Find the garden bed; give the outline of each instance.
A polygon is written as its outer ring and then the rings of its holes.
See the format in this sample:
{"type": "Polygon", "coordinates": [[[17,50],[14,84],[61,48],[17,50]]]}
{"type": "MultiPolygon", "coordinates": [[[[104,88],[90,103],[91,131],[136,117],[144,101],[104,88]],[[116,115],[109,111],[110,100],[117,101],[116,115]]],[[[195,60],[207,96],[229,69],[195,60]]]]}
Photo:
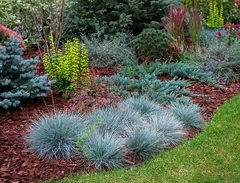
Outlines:
{"type": "MultiPolygon", "coordinates": [[[[0,131],[1,129],[0,138],[0,162],[0,182],[31,182],[39,180],[61,179],[71,173],[86,173],[99,171],[84,160],[76,159],[68,162],[57,160],[50,162],[46,159],[39,159],[36,154],[28,151],[28,145],[23,138],[25,136],[31,122],[31,120],[36,119],[40,115],[46,112],[52,111],[54,109],[60,110],[63,109],[68,109],[70,104],[61,96],[55,93],[47,97],[37,101],[33,101],[14,111],[9,114],[0,114],[0,131]]],[[[198,82],[194,82],[188,89],[195,94],[202,94],[199,96],[190,98],[203,109],[203,115],[206,121],[210,121],[211,117],[217,110],[219,106],[232,97],[240,93],[240,83],[238,82],[228,84],[221,88],[215,88],[210,84],[206,84],[198,82]]],[[[101,76],[105,75],[109,76],[118,73],[114,67],[104,69],[92,68],[91,71],[92,75],[97,75],[101,76]]],[[[25,51],[24,58],[34,57],[38,54],[36,50],[25,51]]],[[[133,160],[129,156],[128,161],[125,165],[125,167],[140,163],[140,160],[133,160]]],[[[191,138],[199,132],[194,130],[189,130],[187,134],[187,138],[191,138]]],[[[42,65],[38,65],[38,74],[43,74],[44,72],[42,65]]],[[[165,79],[165,76],[158,78],[161,79],[165,79]]]]}

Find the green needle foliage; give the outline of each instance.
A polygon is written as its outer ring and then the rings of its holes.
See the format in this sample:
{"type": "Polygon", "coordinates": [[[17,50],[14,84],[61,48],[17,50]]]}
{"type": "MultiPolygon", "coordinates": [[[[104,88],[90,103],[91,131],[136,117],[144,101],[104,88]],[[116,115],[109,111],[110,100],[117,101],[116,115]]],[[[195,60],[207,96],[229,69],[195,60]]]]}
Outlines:
{"type": "Polygon", "coordinates": [[[102,68],[112,66],[116,64],[120,64],[120,65],[124,64],[127,60],[131,60],[134,59],[134,55],[131,50],[130,45],[130,39],[128,34],[121,33],[121,34],[115,36],[111,36],[111,37],[106,36],[102,38],[93,34],[89,36],[89,38],[86,36],[82,36],[82,39],[88,51],[89,59],[90,64],[94,65],[95,67],[102,68]]]}
{"type": "Polygon", "coordinates": [[[76,142],[80,135],[81,135],[81,131],[84,127],[83,123],[81,123],[81,119],[78,115],[68,114],[64,112],[58,112],[48,115],[44,115],[38,119],[34,121],[29,130],[29,134],[25,138],[29,145],[29,149],[37,153],[40,158],[47,156],[51,160],[60,158],[61,159],[68,159],[77,152],[76,146],[76,142]]]}
{"type": "Polygon", "coordinates": [[[172,36],[164,30],[159,30],[151,28],[149,28],[143,31],[138,35],[136,37],[133,41],[132,44],[134,51],[135,55],[138,57],[145,56],[151,59],[154,59],[161,58],[166,55],[167,55],[169,51],[171,46],[170,44],[173,40],[172,36]]]}

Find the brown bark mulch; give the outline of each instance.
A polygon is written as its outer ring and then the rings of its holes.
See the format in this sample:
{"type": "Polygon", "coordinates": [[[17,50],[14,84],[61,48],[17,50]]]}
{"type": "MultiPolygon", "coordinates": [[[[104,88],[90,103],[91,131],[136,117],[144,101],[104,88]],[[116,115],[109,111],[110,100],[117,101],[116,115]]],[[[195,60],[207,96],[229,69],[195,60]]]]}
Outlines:
{"type": "MultiPolygon", "coordinates": [[[[15,110],[9,114],[0,114],[0,183],[20,183],[33,182],[41,180],[61,179],[67,176],[71,173],[88,173],[94,171],[94,172],[98,171],[86,161],[79,159],[73,160],[69,162],[57,160],[50,163],[47,159],[39,159],[36,154],[29,152],[27,148],[28,146],[24,140],[24,137],[32,120],[37,118],[40,115],[53,109],[64,109],[68,107],[67,100],[62,98],[61,96],[54,93],[54,94],[40,100],[31,102],[16,110],[15,110]]],[[[192,97],[192,100],[197,104],[203,108],[203,115],[206,120],[209,121],[220,105],[221,105],[232,97],[240,93],[240,83],[238,82],[224,85],[224,88],[214,88],[212,85],[195,82],[188,89],[194,93],[200,94],[205,96],[192,97]]],[[[105,69],[95,69],[93,70],[99,75],[111,75],[117,72],[113,69],[109,70],[105,69]]],[[[36,50],[34,50],[25,53],[24,58],[32,57],[38,54],[36,50]]],[[[189,131],[187,137],[190,138],[197,134],[197,131],[189,131]]],[[[138,163],[131,160],[130,159],[129,164],[133,164],[138,163]]],[[[43,73],[39,65],[39,74],[43,73]]]]}

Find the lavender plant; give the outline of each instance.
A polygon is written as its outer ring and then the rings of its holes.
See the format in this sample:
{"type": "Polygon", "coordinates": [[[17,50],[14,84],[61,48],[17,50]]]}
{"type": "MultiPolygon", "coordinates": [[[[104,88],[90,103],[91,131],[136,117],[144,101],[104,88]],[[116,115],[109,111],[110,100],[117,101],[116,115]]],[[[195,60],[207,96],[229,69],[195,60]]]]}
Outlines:
{"type": "Polygon", "coordinates": [[[130,47],[130,39],[128,34],[122,34],[124,33],[109,37],[105,36],[104,38],[92,34],[89,39],[87,36],[82,36],[82,39],[85,44],[88,51],[90,64],[91,64],[97,67],[102,68],[110,66],[117,64],[124,64],[127,60],[131,60],[134,59],[134,55],[130,47]]]}

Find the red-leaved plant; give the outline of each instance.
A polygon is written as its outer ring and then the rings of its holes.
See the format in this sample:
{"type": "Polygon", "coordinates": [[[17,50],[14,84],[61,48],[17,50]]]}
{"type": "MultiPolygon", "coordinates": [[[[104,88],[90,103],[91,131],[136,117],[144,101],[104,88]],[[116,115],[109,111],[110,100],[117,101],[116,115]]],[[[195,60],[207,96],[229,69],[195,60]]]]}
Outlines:
{"type": "Polygon", "coordinates": [[[25,49],[26,49],[25,43],[24,42],[20,35],[19,35],[14,31],[6,27],[1,24],[0,25],[0,46],[2,43],[3,42],[7,40],[10,40],[10,37],[13,36],[19,40],[20,42],[20,46],[25,49]]]}
{"type": "Polygon", "coordinates": [[[184,26],[185,14],[185,10],[184,6],[176,7],[172,7],[171,5],[170,9],[169,14],[167,17],[163,17],[162,20],[162,24],[168,33],[169,33],[176,39],[177,39],[179,44],[182,45],[184,42],[184,26]]]}

